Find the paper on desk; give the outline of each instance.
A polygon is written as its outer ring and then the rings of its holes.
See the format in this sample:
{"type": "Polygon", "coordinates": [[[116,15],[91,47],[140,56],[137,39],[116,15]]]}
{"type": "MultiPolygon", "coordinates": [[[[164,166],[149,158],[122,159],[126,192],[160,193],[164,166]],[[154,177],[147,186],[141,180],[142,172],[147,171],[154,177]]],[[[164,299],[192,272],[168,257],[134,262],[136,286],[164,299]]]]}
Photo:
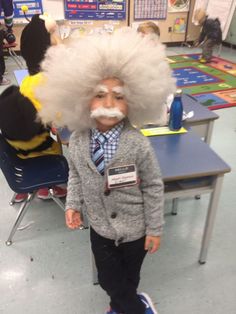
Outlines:
{"type": "Polygon", "coordinates": [[[140,130],[143,135],[146,136],[154,136],[163,135],[178,134],[185,133],[188,131],[183,127],[177,131],[173,131],[169,129],[169,127],[165,126],[167,127],[159,127],[143,129],[140,130]]]}

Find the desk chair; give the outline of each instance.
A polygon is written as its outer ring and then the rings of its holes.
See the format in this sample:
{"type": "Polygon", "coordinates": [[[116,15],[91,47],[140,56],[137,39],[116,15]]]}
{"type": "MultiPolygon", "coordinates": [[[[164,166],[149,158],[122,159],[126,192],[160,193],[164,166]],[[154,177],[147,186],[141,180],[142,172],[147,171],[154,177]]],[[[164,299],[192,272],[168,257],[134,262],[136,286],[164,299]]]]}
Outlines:
{"type": "Polygon", "coordinates": [[[4,43],[3,46],[3,50],[6,50],[11,58],[12,58],[17,65],[20,69],[24,69],[25,67],[25,66],[22,61],[20,57],[18,56],[13,48],[14,48],[18,45],[15,43],[10,43],[12,44],[6,43],[4,43]]]}
{"type": "MultiPolygon", "coordinates": [[[[12,228],[9,236],[6,242],[8,246],[12,244],[12,239],[29,207],[30,203],[34,198],[38,189],[43,188],[48,188],[50,196],[64,211],[64,204],[60,199],[54,196],[52,188],[53,186],[66,183],[68,179],[68,166],[66,158],[60,155],[49,155],[26,159],[19,158],[16,154],[16,150],[10,146],[0,133],[0,167],[5,177],[10,188],[16,193],[28,193],[28,197],[22,204],[20,208],[15,222],[12,228]]],[[[14,204],[14,195],[10,204],[14,204]]]]}

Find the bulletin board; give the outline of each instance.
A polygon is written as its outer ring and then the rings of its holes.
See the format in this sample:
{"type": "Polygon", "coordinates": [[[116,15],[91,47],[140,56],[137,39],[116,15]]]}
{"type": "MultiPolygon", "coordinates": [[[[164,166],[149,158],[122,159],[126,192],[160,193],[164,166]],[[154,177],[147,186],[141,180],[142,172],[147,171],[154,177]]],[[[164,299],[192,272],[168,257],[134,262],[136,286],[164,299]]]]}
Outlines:
{"type": "MultiPolygon", "coordinates": [[[[107,20],[116,21],[120,21],[120,25],[124,26],[128,24],[128,14],[129,0],[81,0],[77,1],[67,0],[13,0],[14,8],[14,24],[21,24],[27,23],[21,10],[21,5],[26,5],[30,8],[27,16],[30,17],[34,14],[45,12],[49,13],[54,19],[58,21],[67,19],[68,20],[80,21],[83,20],[92,20],[96,22],[97,20],[99,25],[99,21],[107,20]],[[92,5],[93,10],[90,9],[88,14],[85,9],[80,11],[83,13],[79,16],[75,9],[76,14],[70,14],[66,8],[70,5],[92,5]]],[[[71,24],[76,24],[75,22],[71,24]]]]}
{"type": "Polygon", "coordinates": [[[76,2],[71,0],[65,0],[65,18],[71,20],[126,20],[126,0],[81,0],[76,2]]]}
{"type": "MultiPolygon", "coordinates": [[[[28,7],[28,11],[26,12],[26,16],[29,18],[33,16],[35,14],[40,14],[43,12],[42,1],[43,0],[13,0],[14,19],[14,23],[27,23],[26,19],[25,19],[23,11],[21,9],[22,6],[25,5],[28,7]]],[[[1,18],[3,18],[3,9],[1,13],[1,18]]]]}
{"type": "MultiPolygon", "coordinates": [[[[26,24],[27,22],[21,9],[22,4],[23,5],[27,5],[29,9],[27,13],[26,12],[26,16],[30,18],[32,15],[37,14],[41,14],[42,12],[46,12],[50,13],[55,20],[64,20],[64,1],[62,0],[13,0],[14,14],[14,24],[26,24]]],[[[3,18],[3,11],[1,17],[3,18]]]]}
{"type": "Polygon", "coordinates": [[[27,5],[28,9],[27,13],[26,11],[26,16],[29,17],[33,16],[35,14],[40,14],[43,12],[42,5],[42,1],[40,0],[13,0],[14,14],[14,19],[17,18],[23,18],[24,20],[24,14],[22,10],[21,9],[22,5],[27,5]]]}
{"type": "Polygon", "coordinates": [[[167,0],[134,0],[134,20],[145,20],[150,19],[155,20],[162,19],[166,19],[167,13],[167,0]]]}

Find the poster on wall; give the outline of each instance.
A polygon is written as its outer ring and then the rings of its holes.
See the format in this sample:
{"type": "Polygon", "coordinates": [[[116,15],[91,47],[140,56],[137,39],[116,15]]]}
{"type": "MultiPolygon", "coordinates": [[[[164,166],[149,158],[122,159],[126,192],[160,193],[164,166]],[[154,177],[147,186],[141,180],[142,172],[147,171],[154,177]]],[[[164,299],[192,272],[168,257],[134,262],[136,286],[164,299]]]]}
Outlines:
{"type": "Polygon", "coordinates": [[[64,2],[65,14],[65,18],[69,20],[126,20],[126,0],[65,0],[64,2]]]}
{"type": "Polygon", "coordinates": [[[134,0],[134,20],[142,20],[153,19],[151,20],[160,19],[166,19],[167,13],[167,0],[134,0]]]}
{"type": "Polygon", "coordinates": [[[185,33],[186,31],[186,19],[184,18],[176,18],[174,22],[173,31],[175,33],[185,33]]]}
{"type": "MultiPolygon", "coordinates": [[[[13,0],[14,18],[14,20],[19,18],[25,20],[23,11],[21,9],[22,6],[25,5],[28,7],[28,12],[27,10],[26,15],[27,17],[31,17],[35,14],[41,14],[43,11],[42,5],[42,1],[40,0],[34,1],[36,0],[13,0]]],[[[3,17],[3,13],[2,11],[1,17],[3,17]]]]}
{"type": "Polygon", "coordinates": [[[168,0],[168,12],[188,12],[189,10],[189,8],[190,0],[168,0]]]}

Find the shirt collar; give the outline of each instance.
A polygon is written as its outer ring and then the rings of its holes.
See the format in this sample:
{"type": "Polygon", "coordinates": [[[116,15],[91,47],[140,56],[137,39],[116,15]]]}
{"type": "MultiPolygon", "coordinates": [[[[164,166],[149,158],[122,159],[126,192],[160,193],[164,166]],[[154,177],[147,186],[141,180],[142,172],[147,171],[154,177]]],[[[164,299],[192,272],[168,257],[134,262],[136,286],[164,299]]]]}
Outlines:
{"type": "Polygon", "coordinates": [[[122,130],[124,126],[124,121],[121,121],[120,123],[116,125],[111,129],[105,132],[104,133],[99,131],[98,129],[94,128],[92,130],[92,140],[96,140],[100,134],[103,134],[106,138],[108,142],[112,142],[113,141],[120,136],[122,130]]]}

